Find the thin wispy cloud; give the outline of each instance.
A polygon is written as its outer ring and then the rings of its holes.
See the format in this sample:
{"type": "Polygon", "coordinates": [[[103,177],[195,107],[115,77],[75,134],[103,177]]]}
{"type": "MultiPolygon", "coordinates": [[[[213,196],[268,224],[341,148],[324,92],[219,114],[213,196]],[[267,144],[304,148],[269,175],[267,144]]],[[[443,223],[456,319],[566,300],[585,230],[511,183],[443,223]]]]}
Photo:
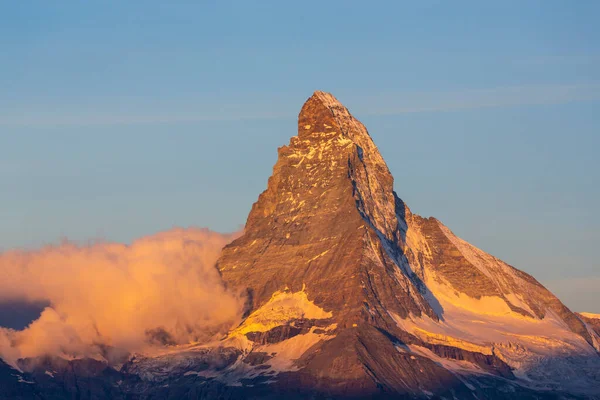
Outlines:
{"type": "Polygon", "coordinates": [[[487,108],[499,108],[542,105],[563,104],[574,102],[600,100],[600,83],[591,83],[589,84],[555,85],[530,85],[502,87],[487,89],[444,92],[425,92],[405,93],[392,97],[388,95],[385,104],[381,104],[383,97],[374,100],[380,103],[373,102],[369,108],[368,115],[392,115],[429,112],[447,112],[487,108]]]}
{"type": "MultiPolygon", "coordinates": [[[[535,85],[508,86],[485,89],[431,92],[399,92],[362,96],[349,103],[355,112],[365,115],[395,115],[416,113],[447,112],[479,109],[561,104],[600,100],[600,83],[585,84],[535,85]]],[[[200,112],[150,113],[142,113],[104,112],[100,113],[32,112],[24,111],[10,114],[0,115],[0,126],[9,127],[50,127],[73,126],[130,125],[195,123],[217,121],[262,120],[296,118],[295,105],[288,108],[278,102],[274,102],[279,104],[248,105],[248,109],[265,110],[275,110],[267,112],[226,112],[227,107],[218,105],[214,112],[203,107],[200,112]]]]}
{"type": "Polygon", "coordinates": [[[142,125],[165,124],[191,123],[221,121],[252,120],[258,119],[261,120],[284,118],[290,117],[292,115],[271,113],[243,114],[223,114],[219,113],[213,114],[194,113],[184,114],[180,113],[166,114],[157,113],[155,114],[112,114],[108,113],[98,114],[55,114],[51,115],[45,114],[28,114],[24,113],[19,115],[5,116],[0,116],[0,126],[21,126],[40,127],[51,126],[55,127],[66,126],[88,126],[111,125],[142,125]]]}
{"type": "Polygon", "coordinates": [[[600,63],[600,54],[587,54],[583,54],[545,55],[537,55],[525,58],[515,60],[515,64],[534,66],[588,66],[596,65],[600,63]]]}

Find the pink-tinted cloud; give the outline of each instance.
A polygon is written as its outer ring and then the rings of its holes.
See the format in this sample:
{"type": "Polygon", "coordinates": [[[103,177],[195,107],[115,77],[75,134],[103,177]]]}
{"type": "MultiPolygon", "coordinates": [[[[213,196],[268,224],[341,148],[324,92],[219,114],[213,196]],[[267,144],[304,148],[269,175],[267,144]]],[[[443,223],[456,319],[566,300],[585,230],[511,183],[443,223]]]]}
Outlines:
{"type": "Polygon", "coordinates": [[[111,243],[102,243],[82,247],[67,242],[58,246],[48,246],[36,251],[11,251],[0,254],[0,300],[46,301],[50,304],[35,321],[22,331],[0,328],[0,357],[11,363],[20,358],[51,354],[69,357],[98,356],[108,347],[131,351],[143,351],[155,346],[187,343],[208,340],[237,322],[243,302],[235,295],[227,291],[214,264],[221,250],[234,237],[200,229],[175,229],[139,239],[129,246],[111,243]]]}

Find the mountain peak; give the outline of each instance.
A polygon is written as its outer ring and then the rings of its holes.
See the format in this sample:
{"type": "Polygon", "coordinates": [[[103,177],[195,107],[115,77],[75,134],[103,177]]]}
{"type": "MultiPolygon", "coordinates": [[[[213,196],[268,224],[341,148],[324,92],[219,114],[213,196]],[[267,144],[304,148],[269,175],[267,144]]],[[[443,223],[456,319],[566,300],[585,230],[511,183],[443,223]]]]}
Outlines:
{"type": "MultiPolygon", "coordinates": [[[[245,336],[252,348],[265,352],[265,345],[282,346],[301,340],[310,346],[293,362],[301,369],[296,382],[323,382],[328,392],[341,381],[346,388],[364,387],[371,394],[383,387],[395,393],[419,393],[424,383],[432,392],[447,386],[464,391],[456,397],[469,398],[471,390],[449,370],[444,369],[448,359],[469,361],[474,366],[468,371],[483,371],[502,378],[516,379],[505,360],[521,367],[520,353],[527,352],[535,361],[537,340],[528,340],[540,333],[539,325],[550,326],[552,317],[561,321],[560,338],[571,342],[584,354],[597,355],[593,347],[600,342],[590,328],[533,278],[459,239],[435,218],[425,219],[410,212],[394,192],[392,176],[366,128],[330,93],[316,91],[303,105],[298,118],[298,132],[281,148],[266,189],[252,207],[242,236],[224,248],[217,266],[228,287],[246,294],[246,320],[236,332],[245,336]],[[497,328],[507,329],[506,336],[497,328]],[[446,383],[438,385],[441,376],[446,383]]],[[[289,388],[295,382],[281,380],[283,387],[289,388]]],[[[558,341],[550,346],[564,346],[558,341]]]]}
{"type": "Polygon", "coordinates": [[[251,298],[250,311],[255,311],[268,302],[273,293],[287,288],[294,292],[306,289],[309,299],[317,299],[325,310],[334,309],[340,311],[334,318],[338,324],[351,326],[372,318],[371,312],[365,313],[365,307],[372,311],[377,309],[387,322],[385,302],[397,314],[401,316],[426,314],[436,319],[435,314],[402,264],[399,242],[401,237],[399,217],[396,212],[397,200],[393,190],[393,179],[383,159],[364,126],[332,94],[316,91],[304,104],[298,118],[298,135],[292,137],[288,145],[281,147],[267,187],[253,206],[247,221],[244,235],[225,249],[218,263],[222,275],[231,287],[246,288],[251,298]],[[362,282],[383,279],[384,293],[365,292],[362,282]],[[346,287],[337,295],[328,289],[337,283],[346,287]]]}
{"type": "Polygon", "coordinates": [[[311,97],[322,102],[325,106],[333,110],[339,108],[345,108],[341,102],[332,94],[328,92],[318,90],[313,93],[311,97]]]}
{"type": "Polygon", "coordinates": [[[348,137],[360,146],[366,142],[370,142],[369,148],[375,147],[366,129],[333,94],[322,91],[315,91],[311,97],[305,102],[299,114],[298,121],[298,128],[299,136],[305,136],[306,133],[326,131],[335,131],[344,136],[348,137]]]}
{"type": "Polygon", "coordinates": [[[311,97],[307,99],[300,111],[298,118],[298,137],[305,137],[309,134],[327,132],[331,134],[335,132],[344,136],[345,131],[340,123],[340,118],[352,118],[347,108],[331,94],[323,91],[315,91],[311,97]]]}

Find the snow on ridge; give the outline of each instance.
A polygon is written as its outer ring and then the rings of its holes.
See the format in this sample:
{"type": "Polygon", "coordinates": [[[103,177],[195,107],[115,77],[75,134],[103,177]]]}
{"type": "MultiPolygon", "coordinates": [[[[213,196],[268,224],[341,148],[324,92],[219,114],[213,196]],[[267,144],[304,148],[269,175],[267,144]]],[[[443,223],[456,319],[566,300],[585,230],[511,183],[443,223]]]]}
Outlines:
{"type": "Polygon", "coordinates": [[[591,313],[587,312],[579,312],[580,315],[586,317],[586,318],[595,319],[599,319],[600,321],[600,314],[591,313]]]}
{"type": "MultiPolygon", "coordinates": [[[[585,384],[598,381],[600,361],[594,349],[579,335],[571,331],[562,318],[550,309],[543,319],[529,317],[514,311],[509,305],[517,306],[529,312],[528,299],[523,295],[527,286],[516,270],[500,260],[480,250],[454,235],[451,231],[440,223],[442,231],[468,261],[494,282],[503,295],[482,296],[478,299],[459,292],[433,269],[427,268],[431,250],[426,239],[415,224],[407,232],[407,245],[412,251],[423,255],[414,267],[421,268],[421,278],[434,295],[442,310],[439,322],[423,314],[419,317],[412,315],[405,319],[390,314],[400,328],[420,338],[427,343],[446,345],[470,351],[496,356],[510,366],[521,384],[543,389],[548,385],[556,388],[569,389],[584,393],[599,390],[597,386],[587,388],[585,384]]],[[[454,365],[445,365],[446,368],[460,374],[466,372],[454,365]]],[[[422,354],[427,357],[435,361],[435,357],[430,354],[422,354]]]]}
{"type": "Polygon", "coordinates": [[[522,309],[529,313],[532,317],[536,315],[528,303],[526,298],[522,294],[527,293],[526,286],[521,277],[518,276],[515,269],[499,259],[489,254],[458,237],[447,227],[438,221],[439,227],[444,234],[461,253],[465,259],[491,280],[505,297],[504,301],[522,309]]]}
{"type": "Polygon", "coordinates": [[[450,287],[431,279],[426,282],[428,286],[440,285],[432,288],[444,310],[443,320],[435,321],[425,315],[403,319],[396,315],[390,314],[399,327],[429,343],[445,345],[483,354],[494,355],[509,365],[520,381],[535,381],[541,386],[551,383],[564,389],[573,387],[579,390],[585,382],[595,381],[600,363],[594,349],[580,336],[570,331],[561,318],[551,311],[541,320],[526,317],[508,310],[504,315],[487,313],[486,306],[500,306],[503,302],[497,297],[480,300],[469,300],[466,304],[464,296],[457,295],[450,287]],[[473,301],[487,305],[479,308],[473,301]]]}

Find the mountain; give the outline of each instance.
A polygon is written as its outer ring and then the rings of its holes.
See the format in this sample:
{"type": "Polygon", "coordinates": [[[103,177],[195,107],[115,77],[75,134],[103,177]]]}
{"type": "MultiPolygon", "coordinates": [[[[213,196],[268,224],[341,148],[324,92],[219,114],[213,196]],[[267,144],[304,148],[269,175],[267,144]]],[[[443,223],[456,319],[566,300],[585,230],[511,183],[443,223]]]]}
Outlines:
{"type": "MultiPolygon", "coordinates": [[[[293,328],[301,324],[306,341],[317,330],[322,336],[313,335],[314,345],[295,362],[298,371],[278,380],[284,388],[309,382],[314,389],[330,395],[363,394],[449,395],[452,391],[468,398],[476,385],[466,381],[492,376],[502,378],[502,382],[519,382],[516,373],[526,380],[544,380],[539,386],[532,383],[522,386],[543,390],[547,384],[553,389],[571,389],[577,382],[585,392],[588,380],[599,377],[593,368],[585,369],[571,357],[590,358],[594,367],[598,367],[598,335],[533,278],[461,240],[436,219],[414,215],[393,190],[393,178],[364,126],[330,94],[317,91],[303,106],[298,119],[298,135],[281,149],[266,191],[262,193],[250,212],[244,235],[225,247],[217,266],[229,286],[247,291],[249,316],[240,329],[255,343],[271,342],[284,343],[300,335],[293,328]]],[[[482,397],[475,389],[473,396],[482,397]]]]}
{"type": "MultiPolygon", "coordinates": [[[[19,376],[43,398],[344,398],[414,398],[479,399],[600,398],[600,337],[596,318],[573,313],[535,279],[457,237],[437,219],[417,216],[395,193],[392,175],[364,126],[330,94],[316,91],[302,107],[298,120],[298,134],[278,150],[278,158],[266,188],[252,208],[242,235],[224,248],[216,265],[228,289],[246,298],[243,321],[215,343],[168,347],[161,355],[134,355],[117,366],[90,359],[68,361],[58,358],[19,360],[19,376]]],[[[0,388],[6,398],[11,394],[0,388]]]]}

